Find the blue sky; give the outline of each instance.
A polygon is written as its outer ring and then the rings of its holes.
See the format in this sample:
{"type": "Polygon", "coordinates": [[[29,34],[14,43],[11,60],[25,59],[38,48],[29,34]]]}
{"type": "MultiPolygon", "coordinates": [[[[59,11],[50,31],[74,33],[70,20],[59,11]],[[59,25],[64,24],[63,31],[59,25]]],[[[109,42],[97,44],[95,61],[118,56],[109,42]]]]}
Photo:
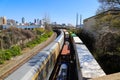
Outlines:
{"type": "Polygon", "coordinates": [[[0,16],[6,16],[7,19],[13,19],[18,21],[21,22],[21,18],[24,17],[27,22],[34,22],[32,21],[36,18],[42,19],[45,15],[45,14],[49,15],[51,22],[55,22],[56,21],[58,23],[70,23],[75,25],[76,16],[76,12],[77,13],[81,14],[83,19],[90,17],[94,15],[95,15],[96,11],[99,6],[98,0],[0,0],[0,16]]]}

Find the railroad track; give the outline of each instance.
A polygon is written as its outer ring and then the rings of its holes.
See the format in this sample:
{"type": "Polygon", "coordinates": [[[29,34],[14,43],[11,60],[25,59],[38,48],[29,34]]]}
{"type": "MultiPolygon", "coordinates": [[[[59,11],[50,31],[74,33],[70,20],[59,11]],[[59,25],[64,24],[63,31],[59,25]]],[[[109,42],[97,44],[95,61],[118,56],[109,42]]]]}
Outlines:
{"type": "Polygon", "coordinates": [[[0,80],[2,80],[10,74],[16,70],[25,63],[31,58],[35,55],[41,50],[47,46],[49,44],[56,38],[57,34],[55,32],[48,40],[40,44],[32,49],[32,52],[29,53],[29,56],[25,57],[21,60],[18,62],[16,63],[18,64],[16,64],[11,68],[4,72],[5,73],[0,74],[0,80]]]}

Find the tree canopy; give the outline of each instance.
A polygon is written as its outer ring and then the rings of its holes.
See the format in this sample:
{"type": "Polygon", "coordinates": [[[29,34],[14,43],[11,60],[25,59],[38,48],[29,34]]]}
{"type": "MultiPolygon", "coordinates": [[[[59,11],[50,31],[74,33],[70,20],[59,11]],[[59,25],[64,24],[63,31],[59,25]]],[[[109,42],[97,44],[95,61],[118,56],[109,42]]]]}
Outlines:
{"type": "Polygon", "coordinates": [[[120,0],[98,0],[98,1],[100,4],[99,9],[98,7],[97,14],[99,14],[100,13],[111,9],[120,8],[120,0]]]}
{"type": "Polygon", "coordinates": [[[101,3],[103,3],[104,2],[110,4],[116,4],[120,5],[120,0],[97,0],[101,3]]]}

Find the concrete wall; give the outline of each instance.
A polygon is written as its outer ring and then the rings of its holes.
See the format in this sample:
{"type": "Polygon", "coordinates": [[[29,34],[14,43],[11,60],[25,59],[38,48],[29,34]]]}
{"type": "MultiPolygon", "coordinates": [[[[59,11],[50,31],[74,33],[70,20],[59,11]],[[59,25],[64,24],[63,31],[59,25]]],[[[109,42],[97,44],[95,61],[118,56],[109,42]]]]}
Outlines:
{"type": "Polygon", "coordinates": [[[84,25],[83,29],[88,30],[92,30],[95,25],[95,21],[96,23],[95,18],[96,17],[91,17],[89,18],[84,20],[84,25]]]}

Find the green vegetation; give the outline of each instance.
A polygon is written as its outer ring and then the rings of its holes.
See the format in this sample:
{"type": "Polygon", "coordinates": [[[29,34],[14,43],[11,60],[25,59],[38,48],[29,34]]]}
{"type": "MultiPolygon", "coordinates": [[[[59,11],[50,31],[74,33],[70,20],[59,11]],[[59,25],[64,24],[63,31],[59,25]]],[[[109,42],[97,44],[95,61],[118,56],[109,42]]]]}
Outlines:
{"type": "Polygon", "coordinates": [[[45,41],[51,36],[53,32],[47,32],[41,36],[40,34],[35,40],[34,40],[27,43],[26,46],[32,48],[38,44],[39,44],[44,41],[45,41]]]}
{"type": "Polygon", "coordinates": [[[111,29],[112,28],[117,29],[115,28],[120,28],[120,12],[119,14],[113,15],[114,14],[110,14],[104,15],[106,14],[101,14],[96,17],[96,25],[94,27],[95,31],[98,32],[100,30],[104,29],[105,26],[106,27],[111,29]],[[98,31],[96,31],[96,30],[97,30],[98,31]],[[104,26],[104,27],[103,27],[103,26],[104,26]]]}
{"type": "Polygon", "coordinates": [[[2,64],[5,62],[3,61],[9,60],[13,57],[18,56],[16,55],[21,55],[21,49],[25,48],[27,47],[32,48],[44,41],[48,39],[53,33],[52,31],[48,31],[41,28],[34,29],[33,31],[20,29],[16,28],[10,28],[5,30],[1,32],[0,31],[1,36],[0,34],[0,47],[1,45],[0,54],[0,64],[2,64]],[[20,45],[16,44],[18,45],[15,44],[21,40],[23,41],[21,42],[24,42],[25,39],[32,39],[31,41],[24,43],[22,43],[20,45]]]}
{"type": "Polygon", "coordinates": [[[20,46],[14,46],[9,49],[5,50],[0,50],[0,64],[3,64],[5,60],[7,60],[11,59],[11,58],[21,54],[21,50],[20,46]]]}
{"type": "Polygon", "coordinates": [[[16,45],[24,45],[25,41],[25,40],[30,39],[35,39],[37,34],[36,35],[35,31],[26,30],[13,27],[11,27],[5,30],[2,30],[0,33],[0,49],[9,49],[11,46],[16,45]]]}

